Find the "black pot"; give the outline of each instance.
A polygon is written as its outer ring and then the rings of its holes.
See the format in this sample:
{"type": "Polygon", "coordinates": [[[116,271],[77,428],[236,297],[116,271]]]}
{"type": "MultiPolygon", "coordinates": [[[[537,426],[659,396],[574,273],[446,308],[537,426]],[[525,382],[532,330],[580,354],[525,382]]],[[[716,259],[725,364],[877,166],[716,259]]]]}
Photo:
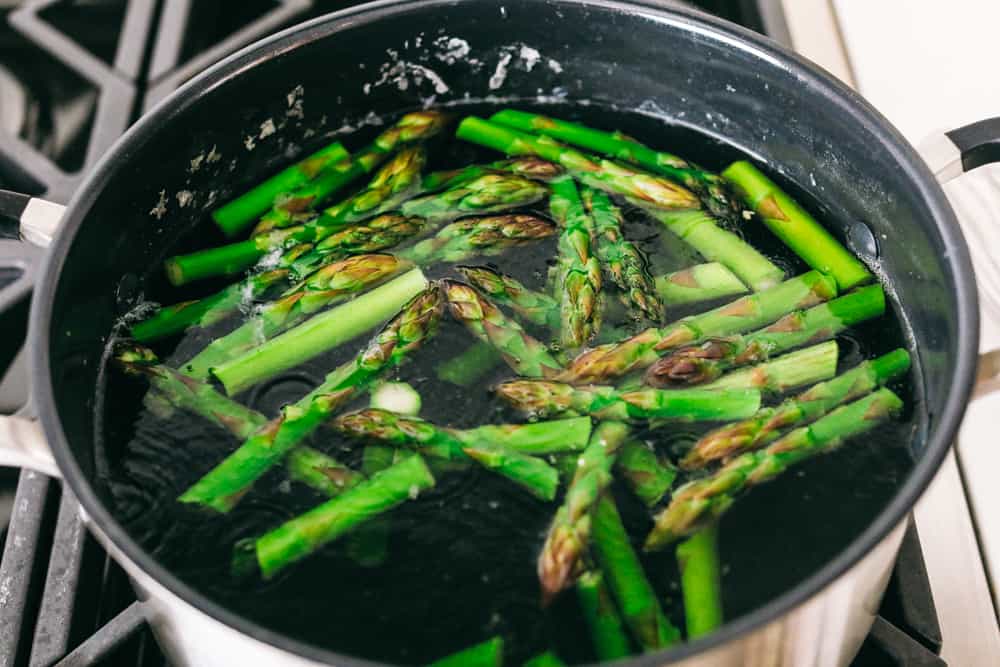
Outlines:
{"type": "MultiPolygon", "coordinates": [[[[414,0],[368,4],[303,24],[246,49],[193,80],[137,123],[104,158],[69,204],[40,273],[31,312],[32,395],[45,435],[23,419],[0,422],[17,454],[6,459],[44,467],[48,447],[99,538],[134,578],[151,622],[171,659],[178,665],[287,664],[369,664],[314,648],[265,630],[219,607],[166,571],[123,530],[95,485],[94,393],[101,382],[105,344],[116,320],[139,301],[144,285],[207,208],[237,192],[283,161],[286,148],[306,142],[309,133],[424,104],[433,94],[435,104],[501,95],[508,101],[545,96],[641,110],[721,140],[770,165],[826,205],[834,233],[853,247],[871,251],[913,343],[920,413],[911,447],[917,463],[891,502],[835,558],[791,590],[703,640],[620,664],[686,664],[844,665],[851,659],[868,629],[900,539],[902,522],[937,470],[959,425],[972,384],[977,355],[978,322],[976,289],[966,247],[949,204],[930,169],[893,127],[858,95],[815,66],[764,38],[727,23],[653,2],[589,0],[414,0]],[[512,69],[499,87],[489,84],[503,50],[521,44],[537,49],[544,60],[528,71],[512,69]],[[452,63],[419,55],[442,34],[467,40],[472,52],[452,63]],[[288,97],[299,85],[304,92],[301,123],[288,97]],[[261,128],[270,118],[278,134],[261,140],[261,128]],[[192,195],[184,207],[176,195],[192,195]],[[477,70],[470,57],[487,64],[477,70]]],[[[996,156],[999,121],[953,134],[943,159],[966,157],[966,169],[996,156]]],[[[22,218],[22,234],[44,240],[51,220],[25,198],[6,198],[1,205],[22,218]]]]}

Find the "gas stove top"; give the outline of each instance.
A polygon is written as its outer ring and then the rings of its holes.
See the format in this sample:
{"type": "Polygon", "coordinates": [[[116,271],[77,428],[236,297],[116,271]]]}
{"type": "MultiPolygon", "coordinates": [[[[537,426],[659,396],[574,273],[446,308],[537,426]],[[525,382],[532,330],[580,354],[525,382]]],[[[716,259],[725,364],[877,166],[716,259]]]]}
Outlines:
{"type": "MultiPolygon", "coordinates": [[[[277,29],[355,3],[314,0],[245,0],[240,3],[210,3],[191,0],[81,0],[76,2],[0,0],[0,185],[66,202],[87,170],[132,122],[183,82],[227,54],[277,29]]],[[[74,498],[57,482],[32,472],[0,469],[0,542],[4,545],[0,571],[0,666],[165,665],[165,661],[144,621],[126,576],[82,527],[74,498]]],[[[941,657],[942,635],[917,530],[911,523],[877,621],[854,664],[858,667],[917,667],[946,665],[941,657]]],[[[791,33],[779,0],[705,0],[691,4],[787,42],[791,33]]],[[[0,369],[11,367],[0,385],[0,412],[22,405],[27,382],[22,360],[10,350],[0,353],[0,369]]],[[[0,319],[0,337],[5,341],[24,339],[25,305],[0,319]]]]}

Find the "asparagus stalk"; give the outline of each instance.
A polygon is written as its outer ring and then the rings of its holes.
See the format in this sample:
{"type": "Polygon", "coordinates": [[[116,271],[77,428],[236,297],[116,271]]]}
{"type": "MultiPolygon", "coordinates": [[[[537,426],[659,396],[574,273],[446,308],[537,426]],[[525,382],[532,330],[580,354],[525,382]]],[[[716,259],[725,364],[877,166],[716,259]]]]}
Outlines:
{"type": "MultiPolygon", "coordinates": [[[[130,343],[123,343],[118,348],[116,360],[126,372],[148,377],[152,390],[173,407],[187,409],[213,422],[242,439],[248,438],[268,421],[264,415],[220,394],[208,384],[188,377],[160,363],[153,351],[130,343]]],[[[332,497],[354,485],[364,477],[331,457],[309,447],[301,446],[290,452],[285,462],[290,476],[320,492],[332,497]]]]}
{"type": "Polygon", "coordinates": [[[873,279],[872,273],[853,255],[836,240],[833,235],[766,176],[750,163],[745,161],[738,161],[729,166],[723,173],[724,177],[737,186],[742,192],[767,227],[811,267],[833,277],[841,290],[845,291],[873,279]]]}
{"type": "Polygon", "coordinates": [[[447,115],[432,110],[405,114],[399,121],[377,137],[374,142],[357,153],[350,159],[339,162],[324,170],[310,183],[279,202],[262,217],[259,227],[267,229],[292,225],[330,196],[357,179],[379,167],[397,148],[429,138],[439,132],[450,121],[447,115]]]}
{"type": "Polygon", "coordinates": [[[642,502],[649,507],[655,506],[670,489],[677,475],[677,470],[672,465],[662,463],[652,449],[642,442],[634,440],[625,444],[620,451],[616,464],[617,470],[642,502]]]}
{"type": "Polygon", "coordinates": [[[437,262],[459,262],[476,255],[492,256],[500,254],[510,248],[551,237],[556,231],[551,224],[536,216],[521,214],[509,214],[461,219],[443,228],[433,237],[419,242],[396,253],[397,257],[421,265],[427,265],[437,262]]]}
{"type": "Polygon", "coordinates": [[[596,252],[602,266],[614,282],[623,292],[626,304],[654,322],[661,322],[665,316],[663,304],[647,272],[645,259],[633,243],[624,238],[621,228],[621,213],[604,192],[586,188],[581,193],[586,207],[594,222],[597,241],[596,252]]]}
{"type": "Polygon", "coordinates": [[[228,512],[250,488],[253,483],[288,452],[385,371],[401,364],[407,356],[434,334],[442,311],[440,293],[436,286],[432,286],[411,300],[355,358],[331,372],[320,386],[295,403],[285,406],[280,415],[259,429],[239,448],[187,490],[180,498],[181,502],[196,504],[222,512],[228,512]]]}
{"type": "Polygon", "coordinates": [[[723,623],[723,611],[721,595],[721,571],[717,543],[717,526],[713,524],[701,529],[677,547],[676,556],[681,576],[681,586],[684,603],[687,635],[689,640],[711,633],[723,623]]]}
{"type": "Polygon", "coordinates": [[[770,356],[802,345],[832,338],[852,325],[882,315],[885,307],[884,294],[880,285],[871,285],[811,308],[790,313],[770,326],[748,334],[708,340],[704,343],[675,350],[649,367],[645,375],[645,382],[653,386],[688,385],[711,382],[729,368],[768,360],[770,356]]]}
{"type": "Polygon", "coordinates": [[[591,639],[598,658],[603,661],[617,659],[631,654],[630,643],[623,624],[600,571],[591,571],[581,575],[576,584],[577,597],[585,619],[589,627],[591,639]]]}
{"type": "Polygon", "coordinates": [[[704,385],[704,389],[729,389],[754,387],[771,394],[780,394],[804,386],[832,378],[836,373],[839,350],[836,341],[828,341],[804,349],[789,353],[749,368],[735,371],[726,374],[714,381],[704,385]]]}
{"type": "MultiPolygon", "coordinates": [[[[344,551],[357,563],[363,567],[371,568],[381,565],[388,555],[388,541],[392,525],[388,516],[377,517],[356,529],[348,538],[344,551]]],[[[370,477],[392,466],[397,451],[392,447],[375,444],[368,444],[362,453],[361,471],[364,476],[370,477]]]]}
{"type": "MultiPolygon", "coordinates": [[[[244,241],[170,258],[165,265],[171,284],[180,285],[204,278],[220,275],[231,275],[250,267],[269,251],[304,243],[313,243],[330,235],[345,225],[377,213],[381,204],[396,204],[400,192],[404,193],[419,182],[419,175],[424,163],[424,155],[421,149],[413,148],[402,151],[380,170],[365,189],[318,217],[292,227],[261,232],[244,241]]],[[[352,240],[365,251],[371,250],[371,246],[384,247],[372,241],[373,233],[354,236],[352,240]]],[[[389,225],[382,225],[374,229],[376,241],[384,239],[383,230],[389,225]]]]}
{"type": "Polygon", "coordinates": [[[560,341],[563,347],[570,349],[579,348],[592,338],[600,328],[602,307],[601,302],[602,280],[600,266],[591,243],[595,235],[594,222],[585,210],[574,181],[567,177],[551,183],[550,213],[560,226],[556,272],[556,292],[560,297],[560,341]]]}
{"type": "Polygon", "coordinates": [[[600,423],[594,430],[587,447],[578,459],[576,473],[569,485],[562,505],[557,512],[549,528],[538,562],[538,573],[542,591],[543,604],[547,604],[558,593],[570,585],[581,572],[581,559],[590,542],[591,522],[594,507],[611,481],[611,470],[617,452],[628,436],[628,427],[620,422],[606,421],[600,423]]]}
{"type": "Polygon", "coordinates": [[[582,451],[588,444],[592,432],[589,418],[577,418],[521,424],[484,425],[470,429],[455,429],[436,425],[416,417],[398,414],[375,408],[363,410],[342,415],[333,420],[332,425],[338,432],[361,440],[383,442],[395,447],[407,447],[417,449],[424,454],[438,458],[460,458],[463,449],[494,446],[526,455],[556,454],[582,451]]]}
{"type": "Polygon", "coordinates": [[[552,651],[547,651],[533,657],[524,663],[522,667],[566,667],[565,663],[560,659],[552,651]]]}
{"type": "Polygon", "coordinates": [[[694,266],[655,278],[655,290],[666,306],[679,306],[743,294],[747,292],[746,286],[728,269],[722,264],[713,262],[694,266]]]}
{"type": "Polygon", "coordinates": [[[707,464],[759,448],[778,438],[784,429],[806,425],[839,405],[855,400],[905,373],[910,365],[910,356],[904,349],[898,349],[869,361],[865,362],[827,382],[823,382],[773,408],[764,408],[748,419],[721,427],[706,434],[695,443],[681,462],[682,467],[689,470],[702,467],[707,464]]]}
{"type": "Polygon", "coordinates": [[[656,650],[677,643],[680,639],[680,633],[666,617],[638,559],[613,500],[607,492],[596,505],[592,521],[592,546],[594,554],[604,573],[610,589],[635,640],[646,651],[656,650]]]}
{"type": "MultiPolygon", "coordinates": [[[[239,357],[297,324],[322,309],[357,294],[367,288],[379,284],[413,266],[387,254],[370,254],[352,257],[328,265],[278,299],[258,307],[256,314],[230,333],[213,341],[183,366],[185,374],[198,378],[207,378],[211,369],[239,357]]],[[[355,307],[352,302],[337,312],[348,321],[355,307]]],[[[373,315],[389,316],[383,311],[371,311],[373,315]]],[[[382,302],[388,307],[393,303],[400,304],[398,300],[382,302]]]]}
{"type": "Polygon", "coordinates": [[[315,449],[305,446],[300,446],[290,451],[286,459],[285,463],[289,476],[332,498],[355,486],[365,479],[365,475],[350,468],[331,457],[315,449]]]}
{"type": "Polygon", "coordinates": [[[233,570],[241,576],[257,573],[268,580],[288,566],[315,552],[328,543],[337,539],[349,531],[409,499],[415,498],[418,492],[433,487],[435,481],[423,460],[418,456],[412,456],[376,474],[336,497],[299,516],[288,521],[260,537],[242,541],[237,544],[233,560],[233,570]]]}
{"type": "Polygon", "coordinates": [[[268,210],[283,197],[308,183],[329,165],[349,158],[349,153],[340,142],[334,142],[313,153],[303,160],[290,166],[212,212],[212,218],[227,237],[232,237],[268,210]]]}
{"type": "Polygon", "coordinates": [[[368,292],[361,294],[349,302],[322,313],[247,351],[211,367],[211,374],[222,383],[228,395],[234,395],[254,385],[277,375],[364,333],[390,317],[413,297],[427,288],[428,283],[420,269],[414,269],[368,292]]]}
{"type": "Polygon", "coordinates": [[[489,424],[456,432],[457,437],[468,445],[496,445],[516,451],[523,454],[537,455],[548,454],[559,454],[584,450],[590,440],[592,423],[588,417],[577,417],[550,421],[544,421],[525,424],[489,424]]]}
{"type": "Polygon", "coordinates": [[[760,450],[742,454],[711,475],[680,487],[674,494],[669,506],[656,516],[654,527],[647,538],[645,545],[646,550],[659,550],[677,539],[690,535],[713,522],[731,506],[738,494],[776,477],[789,467],[813,456],[834,449],[846,440],[870,430],[899,411],[902,406],[901,400],[888,389],[883,388],[858,400],[838,408],[809,425],[795,430],[760,450]]]}
{"type": "Polygon", "coordinates": [[[487,469],[503,475],[514,481],[540,499],[547,501],[553,500],[558,489],[559,479],[558,471],[541,459],[493,445],[479,445],[477,446],[466,446],[462,450],[465,455],[487,469]]]}
{"type": "Polygon", "coordinates": [[[433,662],[427,667],[501,667],[503,660],[503,639],[498,636],[433,662]]]}
{"type": "Polygon", "coordinates": [[[436,372],[439,379],[459,386],[466,387],[476,383],[479,379],[502,361],[502,356],[491,344],[481,341],[476,341],[461,353],[439,365],[436,372]]]}
{"type": "Polygon", "coordinates": [[[740,222],[742,207],[731,192],[728,183],[718,175],[704,170],[675,155],[662,151],[654,150],[618,132],[606,132],[590,128],[580,124],[511,109],[505,109],[490,117],[489,121],[524,131],[538,133],[619,160],[635,164],[654,173],[660,174],[687,188],[697,195],[703,206],[715,216],[732,223],[740,222]]]}
{"type": "MultiPolygon", "coordinates": [[[[721,263],[738,276],[740,280],[757,292],[770,288],[784,279],[784,271],[733,232],[720,228],[706,212],[696,210],[680,211],[666,211],[643,205],[645,209],[671,232],[696,250],[709,261],[721,263]]],[[[640,206],[642,202],[632,200],[640,206]]]]}
{"type": "Polygon", "coordinates": [[[561,371],[561,367],[544,345],[529,335],[513,320],[508,318],[494,305],[468,285],[454,281],[443,281],[443,288],[453,317],[464,324],[475,337],[494,346],[508,364],[520,375],[530,377],[550,377],[561,371]]]}
{"type": "Polygon", "coordinates": [[[531,156],[523,156],[494,162],[484,165],[473,165],[457,169],[435,172],[427,175],[422,181],[421,190],[427,192],[451,188],[468,182],[485,175],[510,173],[534,180],[550,181],[562,175],[564,171],[559,165],[531,156]]]}
{"type": "Polygon", "coordinates": [[[291,269],[294,276],[301,279],[310,275],[333,260],[347,256],[390,249],[422,233],[427,227],[427,219],[415,216],[406,216],[396,213],[386,213],[352,225],[333,233],[318,244],[302,244],[293,250],[285,252],[278,261],[291,269]]]}
{"type": "MultiPolygon", "coordinates": [[[[417,225],[417,220],[422,220],[421,228],[430,228],[465,215],[482,215],[510,210],[536,202],[546,194],[545,187],[531,180],[515,175],[488,174],[441,192],[405,202],[396,213],[409,220],[411,225],[417,225]]],[[[282,260],[291,265],[297,275],[304,275],[320,264],[325,256],[332,252],[342,252],[339,237],[335,238],[337,227],[320,227],[310,230],[307,225],[301,235],[296,232],[296,237],[301,236],[307,240],[313,237],[319,241],[310,251],[290,261],[286,257],[282,260]]]]}
{"type": "Polygon", "coordinates": [[[700,314],[687,317],[661,328],[650,328],[623,342],[603,345],[582,353],[574,359],[560,379],[573,383],[601,382],[650,366],[663,354],[672,349],[712,337],[729,335],[752,330],[775,321],[793,310],[810,307],[837,296],[835,281],[818,272],[812,271],[786,281],[767,290],[743,297],[723,306],[700,314]]]}
{"type": "Polygon", "coordinates": [[[456,269],[477,289],[496,302],[509,306],[520,317],[533,324],[553,328],[559,327],[558,317],[559,303],[547,294],[529,289],[520,282],[509,276],[485,267],[460,266],[456,269]]]}
{"type": "Polygon", "coordinates": [[[155,394],[174,407],[188,410],[212,422],[239,437],[245,439],[255,432],[267,421],[264,416],[220,394],[210,384],[187,376],[161,363],[151,350],[132,343],[120,343],[116,351],[115,361],[128,373],[147,377],[155,394]]]}
{"type": "Polygon", "coordinates": [[[698,199],[689,190],[666,179],[602,158],[589,156],[546,137],[539,137],[496,124],[474,116],[469,116],[462,121],[456,132],[456,137],[512,155],[534,155],[563,166],[570,175],[591,187],[615,194],[632,197],[656,207],[673,210],[698,208],[698,199]]]}
{"type": "Polygon", "coordinates": [[[734,389],[710,390],[698,388],[669,390],[653,389],[642,389],[631,391],[619,391],[612,387],[594,385],[579,387],[553,381],[537,380],[513,380],[500,385],[495,389],[500,396],[514,407],[531,416],[546,417],[563,414],[583,414],[598,418],[631,421],[654,419],[670,419],[686,421],[726,421],[748,417],[760,408],[760,392],[755,389],[734,389]]]}
{"type": "Polygon", "coordinates": [[[206,327],[218,322],[239,309],[244,304],[263,295],[270,288],[284,281],[288,275],[288,271],[283,268],[252,275],[242,282],[227,287],[217,293],[199,300],[187,301],[159,308],[148,318],[132,326],[129,331],[134,339],[143,343],[149,343],[183,331],[192,326],[206,327]]]}
{"type": "Polygon", "coordinates": [[[545,422],[528,427],[512,425],[485,427],[463,431],[438,426],[418,418],[395,414],[384,410],[368,409],[339,416],[332,424],[337,431],[354,438],[414,449],[427,456],[449,460],[465,461],[471,459],[492,471],[505,476],[540,498],[550,500],[554,497],[558,484],[558,473],[543,461],[520,450],[538,453],[569,451],[582,448],[589,430],[589,423],[584,429],[577,425],[576,434],[564,439],[559,437],[561,433],[571,431],[557,422],[545,422]]]}

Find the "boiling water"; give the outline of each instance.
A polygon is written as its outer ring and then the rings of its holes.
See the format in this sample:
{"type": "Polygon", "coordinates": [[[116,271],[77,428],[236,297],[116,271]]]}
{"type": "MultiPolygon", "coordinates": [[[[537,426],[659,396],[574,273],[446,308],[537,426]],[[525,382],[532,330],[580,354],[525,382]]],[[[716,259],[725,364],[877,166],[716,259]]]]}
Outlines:
{"type": "MultiPolygon", "coordinates": [[[[235,580],[228,571],[234,542],[261,533],[325,500],[302,484],[288,482],[281,465],[269,472],[228,516],[208,516],[174,502],[178,495],[240,444],[232,435],[187,413],[161,419],[142,408],[143,384],[110,369],[98,418],[107,488],[123,521],[144,546],[179,577],[228,608],[271,629],[334,651],[401,664],[421,664],[498,634],[505,638],[508,665],[552,647],[569,663],[595,660],[574,595],[564,595],[545,611],[540,608],[535,563],[547,527],[561,500],[540,502],[505,479],[475,467],[439,475],[436,487],[384,516],[390,531],[383,564],[362,568],[347,554],[348,537],[332,544],[265,584],[235,580]]],[[[724,608],[727,621],[745,614],[795,585],[831,559],[885,506],[910,467],[913,397],[909,379],[891,386],[908,404],[904,416],[831,454],[811,460],[741,498],[720,524],[724,608]]],[[[423,396],[422,416],[439,424],[461,427],[518,420],[487,389],[512,374],[502,366],[472,389],[460,388],[435,379],[435,368],[473,342],[464,328],[445,318],[437,336],[392,375],[413,385],[423,396]]],[[[545,112],[624,132],[717,169],[742,156],[732,148],[650,118],[599,109],[548,106],[545,112]]],[[[241,396],[239,400],[272,417],[284,402],[304,396],[333,367],[353,356],[364,342],[357,339],[241,396]]],[[[624,232],[649,255],[652,272],[659,274],[701,262],[697,254],[636,211],[629,211],[624,232]]],[[[905,344],[899,320],[891,312],[840,337],[841,370],[905,344]]],[[[541,290],[555,252],[554,239],[470,264],[489,264],[541,290]]],[[[677,571],[672,548],[657,554],[641,554],[643,565],[674,624],[684,627],[677,571]]],[[[494,160],[498,155],[464,143],[442,139],[432,143],[432,170],[494,160]]],[[[680,424],[638,434],[674,460],[706,428],[680,424]]],[[[740,228],[749,241],[793,275],[807,269],[758,222],[740,228]]],[[[613,491],[637,549],[651,526],[650,513],[617,482],[613,491]]],[[[158,347],[161,357],[178,364],[237,322],[227,322],[158,347]]],[[[309,443],[356,468],[362,448],[322,428],[309,443]]],[[[166,303],[180,300],[177,292],[150,276],[151,298],[166,303]]],[[[456,276],[451,266],[429,268],[428,277],[456,276]]],[[[210,245],[207,231],[184,242],[190,247],[210,245]]],[[[351,148],[367,143],[370,132],[345,138],[351,148]]],[[[801,192],[783,183],[801,202],[820,212],[801,192]]],[[[462,110],[486,116],[491,110],[472,106],[462,110]]],[[[613,318],[606,325],[636,326],[613,318]]],[[[206,295],[219,285],[198,286],[206,295]]],[[[367,396],[349,407],[364,407],[367,396]]],[[[532,330],[543,341],[549,333],[532,330]]]]}

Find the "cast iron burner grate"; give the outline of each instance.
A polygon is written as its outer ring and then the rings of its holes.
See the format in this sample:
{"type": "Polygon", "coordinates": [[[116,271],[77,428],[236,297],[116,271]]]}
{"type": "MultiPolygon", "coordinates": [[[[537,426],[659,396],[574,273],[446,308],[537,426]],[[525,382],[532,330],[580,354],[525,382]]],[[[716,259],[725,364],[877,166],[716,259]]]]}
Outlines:
{"type": "MultiPolygon", "coordinates": [[[[235,5],[184,0],[92,0],[69,2],[56,0],[0,1],[0,143],[0,185],[66,202],[87,170],[136,118],[189,78],[227,54],[282,27],[355,3],[318,0],[246,0],[235,5]],[[38,80],[56,85],[39,91],[38,80]]],[[[14,667],[165,666],[165,660],[143,618],[126,575],[86,531],[79,518],[76,502],[57,482],[34,472],[0,470],[0,542],[4,544],[0,570],[0,665],[14,667]]],[[[916,532],[910,525],[879,616],[853,667],[942,667],[940,631],[916,532]]],[[[701,0],[690,3],[781,40],[787,38],[777,3],[770,0],[701,0]]],[[[18,405],[26,382],[22,363],[16,360],[0,387],[0,406],[18,405]]],[[[3,341],[23,340],[26,307],[6,312],[0,322],[3,341]]],[[[11,360],[0,356],[0,371],[11,360]]]]}

